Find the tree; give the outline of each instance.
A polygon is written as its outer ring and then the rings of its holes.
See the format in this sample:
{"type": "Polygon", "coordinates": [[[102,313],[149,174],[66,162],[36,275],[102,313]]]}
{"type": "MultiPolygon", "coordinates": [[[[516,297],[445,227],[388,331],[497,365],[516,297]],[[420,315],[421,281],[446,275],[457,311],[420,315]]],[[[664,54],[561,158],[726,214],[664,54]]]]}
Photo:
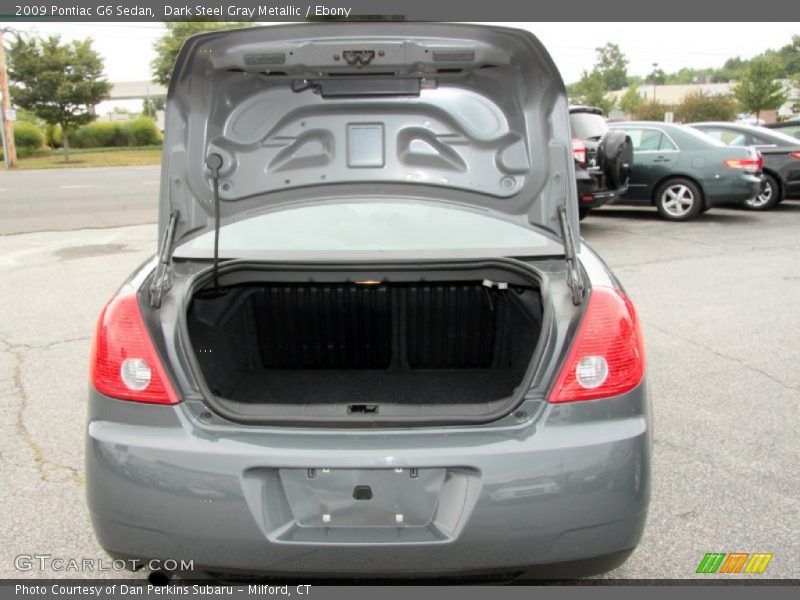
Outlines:
{"type": "Polygon", "coordinates": [[[659,68],[654,68],[654,70],[649,73],[645,79],[645,82],[652,85],[664,85],[667,81],[667,77],[663,69],[659,68]]]}
{"type": "Polygon", "coordinates": [[[628,82],[627,71],[628,60],[622,52],[617,44],[608,43],[603,46],[596,48],[597,58],[594,70],[598,72],[602,78],[607,90],[619,90],[626,86],[628,82]]]}
{"type": "Polygon", "coordinates": [[[670,108],[666,105],[657,101],[652,101],[641,104],[634,114],[634,116],[637,120],[654,121],[663,121],[665,114],[670,108]]]}
{"type": "Polygon", "coordinates": [[[15,102],[20,106],[31,111],[49,125],[60,125],[63,132],[64,161],[69,161],[68,132],[70,128],[91,122],[95,117],[91,109],[108,96],[111,86],[104,78],[104,66],[102,58],[92,47],[91,40],[77,41],[61,44],[60,36],[54,35],[46,38],[19,39],[9,54],[9,77],[14,84],[11,94],[15,102]]]}
{"type": "Polygon", "coordinates": [[[792,37],[791,43],[782,47],[778,50],[766,50],[765,55],[774,59],[778,70],[778,78],[790,78],[794,75],[800,73],[800,34],[797,34],[792,37]]]}
{"type": "Polygon", "coordinates": [[[143,107],[142,114],[155,119],[157,116],[157,112],[164,110],[165,106],[165,100],[162,98],[145,98],[143,101],[143,107]]]}
{"type": "Polygon", "coordinates": [[[601,74],[596,69],[591,72],[584,71],[580,81],[573,86],[574,98],[578,101],[584,104],[601,108],[605,114],[609,114],[616,104],[614,98],[607,95],[608,90],[601,74]]]}
{"type": "Polygon", "coordinates": [[[777,80],[778,68],[773,58],[761,56],[750,60],[743,75],[734,89],[734,94],[744,110],[755,114],[758,120],[761,110],[777,109],[786,101],[788,96],[781,82],[777,80]]]}
{"type": "Polygon", "coordinates": [[[632,84],[620,99],[619,104],[620,109],[628,115],[635,114],[639,107],[643,104],[644,100],[640,94],[637,85],[632,84]]]}
{"type": "Polygon", "coordinates": [[[738,108],[735,99],[730,96],[706,96],[699,92],[695,92],[684,97],[682,102],[675,108],[675,117],[677,121],[684,123],[707,121],[733,121],[736,117],[738,108]]]}
{"type": "Polygon", "coordinates": [[[737,57],[727,59],[721,69],[716,70],[715,75],[715,81],[724,82],[736,81],[742,78],[747,67],[749,61],[741,58],[737,56],[737,57]]]}
{"type": "Polygon", "coordinates": [[[218,30],[237,28],[252,26],[253,23],[241,22],[191,21],[182,21],[180,22],[165,22],[167,32],[155,42],[154,49],[157,57],[152,60],[151,65],[154,80],[164,85],[168,85],[174,65],[181,47],[187,38],[193,35],[218,30]]]}

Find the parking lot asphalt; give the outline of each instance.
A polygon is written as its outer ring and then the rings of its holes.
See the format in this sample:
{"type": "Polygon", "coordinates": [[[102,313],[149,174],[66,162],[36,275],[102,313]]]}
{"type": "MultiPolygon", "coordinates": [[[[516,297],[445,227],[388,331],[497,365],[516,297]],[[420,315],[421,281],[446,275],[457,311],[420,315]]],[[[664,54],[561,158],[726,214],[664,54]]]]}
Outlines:
{"type": "MultiPolygon", "coordinates": [[[[665,223],[651,210],[616,208],[595,212],[581,225],[584,237],[614,269],[638,307],[645,331],[655,426],[653,497],[648,525],[642,543],[628,562],[608,576],[630,578],[691,578],[706,552],[772,552],[774,556],[763,577],[796,577],[800,571],[800,536],[796,533],[800,512],[800,436],[795,432],[800,399],[800,310],[800,202],[785,202],[774,211],[756,214],[733,210],[712,210],[691,223],[665,223]]],[[[152,224],[103,229],[29,233],[0,237],[0,421],[0,476],[3,482],[0,557],[0,577],[76,577],[72,571],[16,571],[13,557],[22,554],[43,554],[74,559],[104,556],[93,536],[84,504],[83,443],[89,347],[98,311],[127,275],[155,250],[156,228],[152,224]]],[[[110,571],[97,576],[118,576],[110,571]]]]}
{"type": "Polygon", "coordinates": [[[52,169],[0,172],[0,234],[56,230],[62,231],[83,228],[102,228],[153,222],[157,209],[161,166],[52,169]]]}

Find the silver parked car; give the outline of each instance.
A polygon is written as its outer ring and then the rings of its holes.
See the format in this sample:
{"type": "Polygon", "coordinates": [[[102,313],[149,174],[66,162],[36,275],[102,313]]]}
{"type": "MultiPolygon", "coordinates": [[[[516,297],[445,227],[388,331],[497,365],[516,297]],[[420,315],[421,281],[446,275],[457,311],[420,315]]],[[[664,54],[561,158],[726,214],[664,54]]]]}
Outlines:
{"type": "Polygon", "coordinates": [[[191,37],[180,52],[169,88],[160,197],[159,254],[132,275],[101,313],[91,359],[86,461],[88,504],[98,542],[114,558],[193,560],[194,568],[225,578],[237,573],[311,577],[430,577],[459,574],[576,575],[610,569],[624,561],[642,537],[650,495],[651,428],[643,340],[635,309],[611,271],[578,236],[578,211],[566,89],[548,53],[530,33],[512,29],[426,23],[324,23],[224,31],[191,37]]]}

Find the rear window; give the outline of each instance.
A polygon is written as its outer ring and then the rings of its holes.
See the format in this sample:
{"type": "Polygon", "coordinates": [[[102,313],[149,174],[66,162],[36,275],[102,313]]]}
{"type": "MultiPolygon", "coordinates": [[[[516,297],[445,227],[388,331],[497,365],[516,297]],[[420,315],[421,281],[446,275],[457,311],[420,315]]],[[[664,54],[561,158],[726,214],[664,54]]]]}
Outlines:
{"type": "MultiPolygon", "coordinates": [[[[552,246],[552,240],[529,228],[473,211],[432,205],[427,203],[381,201],[319,204],[269,212],[220,227],[220,256],[234,258],[260,251],[275,252],[319,253],[326,258],[330,254],[432,251],[495,250],[494,254],[530,254],[552,246]]],[[[214,233],[210,231],[190,240],[176,248],[174,255],[180,257],[210,256],[213,249],[214,233]]]]}
{"type": "Polygon", "coordinates": [[[724,129],[701,129],[701,131],[714,138],[721,141],[727,145],[732,146],[743,146],[747,145],[746,137],[742,134],[735,131],[724,129]]]}
{"type": "Polygon", "coordinates": [[[588,113],[570,113],[570,122],[573,137],[584,139],[601,139],[609,129],[605,119],[600,115],[588,113]]]}
{"type": "MultiPolygon", "coordinates": [[[[788,127],[784,127],[780,128],[780,132],[793,137],[796,138],[800,137],[800,124],[794,125],[788,127]]],[[[797,143],[797,139],[795,139],[795,143],[797,143]]]]}
{"type": "MultiPolygon", "coordinates": [[[[756,143],[767,144],[775,144],[784,147],[798,145],[798,140],[790,135],[788,129],[784,129],[780,130],[766,130],[762,133],[760,132],[753,137],[762,139],[756,143]]],[[[798,126],[795,131],[800,130],[800,126],[798,126]]]]}

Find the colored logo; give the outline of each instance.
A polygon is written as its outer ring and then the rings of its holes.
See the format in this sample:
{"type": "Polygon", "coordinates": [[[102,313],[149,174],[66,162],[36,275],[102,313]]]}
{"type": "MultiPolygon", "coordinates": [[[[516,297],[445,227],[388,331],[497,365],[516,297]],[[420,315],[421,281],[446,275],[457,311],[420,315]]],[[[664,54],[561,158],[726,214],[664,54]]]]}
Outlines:
{"type": "Polygon", "coordinates": [[[706,553],[697,568],[696,572],[704,574],[728,574],[749,573],[760,574],[764,572],[773,556],[773,553],[706,553]]]}

